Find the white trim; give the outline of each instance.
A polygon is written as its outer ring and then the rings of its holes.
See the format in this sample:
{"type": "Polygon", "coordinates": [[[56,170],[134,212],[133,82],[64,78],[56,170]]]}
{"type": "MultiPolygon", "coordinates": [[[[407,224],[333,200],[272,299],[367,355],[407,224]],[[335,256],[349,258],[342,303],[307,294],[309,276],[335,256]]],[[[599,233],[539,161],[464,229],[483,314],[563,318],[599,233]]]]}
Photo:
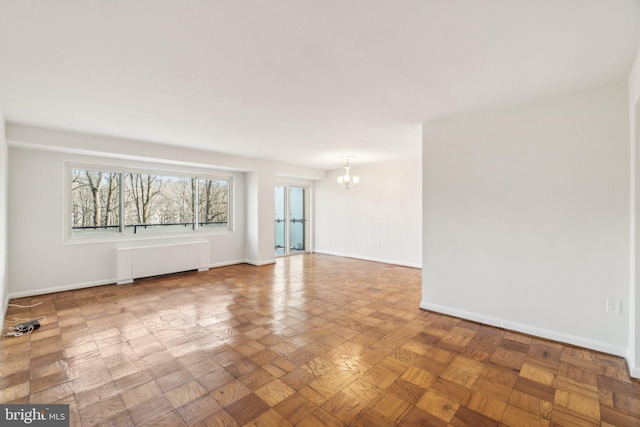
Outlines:
{"type": "Polygon", "coordinates": [[[632,347],[629,347],[625,356],[625,360],[626,360],[629,373],[630,376],[636,378],[640,378],[640,367],[636,366],[635,363],[634,357],[634,352],[632,347]]]}
{"type": "Polygon", "coordinates": [[[116,284],[116,278],[113,279],[96,281],[92,282],[87,282],[67,285],[51,287],[12,293],[9,294],[9,299],[13,299],[47,294],[66,291],[87,288],[106,285],[116,284]]]}
{"type": "Polygon", "coordinates": [[[209,268],[215,268],[233,265],[242,264],[247,262],[243,259],[238,259],[240,260],[223,261],[223,262],[209,264],[209,268]]]}
{"type": "Polygon", "coordinates": [[[330,251],[315,249],[314,248],[313,253],[317,253],[341,257],[358,259],[362,260],[375,262],[389,264],[421,269],[423,265],[420,263],[409,263],[400,261],[383,259],[363,256],[348,254],[341,253],[330,251]]]}
{"type": "Polygon", "coordinates": [[[272,264],[275,264],[276,262],[275,258],[274,258],[266,260],[260,261],[259,261],[247,259],[244,260],[244,264],[245,263],[255,266],[260,266],[272,264]]]}
{"type": "Polygon", "coordinates": [[[419,308],[465,319],[527,334],[548,339],[591,349],[614,355],[623,357],[627,356],[627,349],[623,347],[614,345],[577,336],[563,333],[530,325],[497,318],[481,314],[438,305],[422,301],[419,308]]]}

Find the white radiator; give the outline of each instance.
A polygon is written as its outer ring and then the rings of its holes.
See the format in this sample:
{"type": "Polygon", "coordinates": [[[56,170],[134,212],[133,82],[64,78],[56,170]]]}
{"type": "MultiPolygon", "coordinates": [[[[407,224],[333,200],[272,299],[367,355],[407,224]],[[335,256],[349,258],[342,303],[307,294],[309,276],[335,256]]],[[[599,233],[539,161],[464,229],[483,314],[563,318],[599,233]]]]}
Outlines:
{"type": "Polygon", "coordinates": [[[192,270],[204,271],[209,269],[209,241],[149,246],[117,249],[117,284],[131,283],[134,279],[192,270]]]}

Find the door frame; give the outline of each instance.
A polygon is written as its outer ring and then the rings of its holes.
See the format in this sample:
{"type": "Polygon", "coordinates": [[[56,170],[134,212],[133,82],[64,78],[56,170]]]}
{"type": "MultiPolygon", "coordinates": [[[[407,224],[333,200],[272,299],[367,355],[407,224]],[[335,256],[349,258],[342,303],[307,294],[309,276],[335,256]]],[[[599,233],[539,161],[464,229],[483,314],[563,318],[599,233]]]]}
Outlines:
{"type": "MultiPolygon", "coordinates": [[[[283,254],[275,254],[276,257],[288,256],[308,253],[312,253],[313,243],[313,187],[311,182],[305,181],[291,181],[276,181],[274,188],[275,193],[275,187],[285,187],[285,250],[283,254]],[[304,200],[305,224],[305,250],[297,252],[290,252],[290,242],[289,211],[290,213],[289,204],[289,187],[304,188],[304,200]]],[[[275,234],[273,247],[275,251],[275,234]]]]}

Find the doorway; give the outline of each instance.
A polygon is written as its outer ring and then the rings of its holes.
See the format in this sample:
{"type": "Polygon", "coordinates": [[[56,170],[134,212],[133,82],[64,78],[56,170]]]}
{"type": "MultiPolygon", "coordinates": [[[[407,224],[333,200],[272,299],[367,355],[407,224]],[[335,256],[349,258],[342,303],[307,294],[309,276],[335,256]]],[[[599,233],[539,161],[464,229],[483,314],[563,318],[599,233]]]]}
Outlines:
{"type": "Polygon", "coordinates": [[[284,185],[275,186],[275,252],[276,256],[307,252],[307,220],[306,207],[307,189],[304,187],[284,185]]]}

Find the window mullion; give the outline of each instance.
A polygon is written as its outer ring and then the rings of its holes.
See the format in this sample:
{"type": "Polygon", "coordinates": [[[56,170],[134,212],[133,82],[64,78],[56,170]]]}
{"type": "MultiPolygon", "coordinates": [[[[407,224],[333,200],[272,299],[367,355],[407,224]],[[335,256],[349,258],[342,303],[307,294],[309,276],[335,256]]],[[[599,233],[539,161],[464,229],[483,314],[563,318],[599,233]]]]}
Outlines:
{"type": "Polygon", "coordinates": [[[120,202],[119,207],[119,233],[123,234],[125,229],[125,192],[124,174],[119,172],[119,198],[120,202]]]}
{"type": "Polygon", "coordinates": [[[199,225],[200,221],[199,214],[199,178],[192,178],[192,182],[193,194],[192,199],[193,199],[194,225],[193,227],[194,231],[199,230],[199,225]]]}

